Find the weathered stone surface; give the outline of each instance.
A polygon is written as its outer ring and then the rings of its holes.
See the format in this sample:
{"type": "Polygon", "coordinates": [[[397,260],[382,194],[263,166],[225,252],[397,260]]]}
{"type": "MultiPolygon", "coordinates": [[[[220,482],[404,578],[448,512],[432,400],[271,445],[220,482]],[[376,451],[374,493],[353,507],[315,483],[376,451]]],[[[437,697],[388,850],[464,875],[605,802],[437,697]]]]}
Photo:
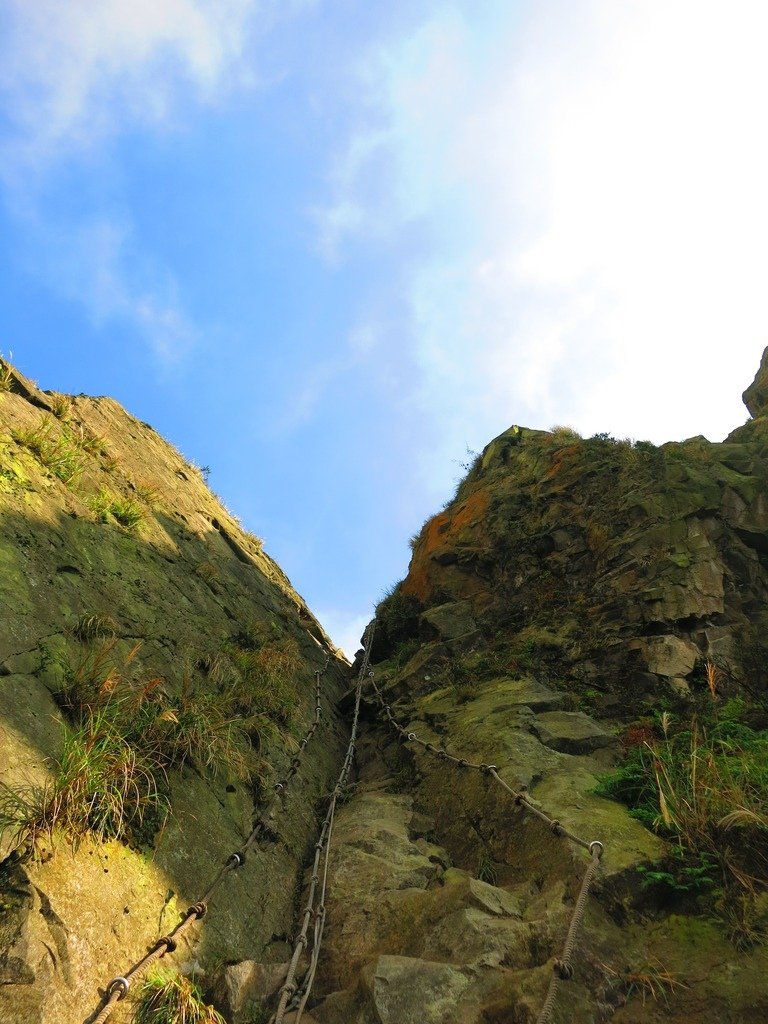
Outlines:
{"type": "MultiPolygon", "coordinates": [[[[101,440],[83,458],[83,473],[67,488],[11,431],[44,429],[57,437],[63,423],[46,412],[51,402],[29,381],[0,396],[0,785],[35,801],[55,776],[66,733],[66,719],[53,698],[65,682],[100,667],[118,673],[125,688],[160,678],[170,694],[182,687],[217,693],[218,683],[203,666],[216,666],[224,645],[245,629],[296,645],[301,670],[296,677],[295,725],[301,727],[313,714],[314,672],[331,646],[282,572],[208,490],[199,472],[147,425],[139,423],[112,400],[74,397],[70,405],[71,431],[101,440]],[[89,503],[101,489],[137,503],[142,521],[132,532],[113,519],[101,523],[89,503]],[[76,623],[96,616],[104,625],[102,635],[80,639],[76,623]]],[[[0,1020],[5,1024],[34,1024],[85,1019],[96,1006],[107,963],[113,972],[128,968],[206,887],[221,864],[249,833],[256,808],[253,789],[220,771],[216,777],[189,767],[169,772],[173,814],[150,848],[85,840],[73,851],[64,835],[42,840],[42,856],[26,865],[27,884],[0,884],[0,929],[6,904],[13,904],[14,935],[4,936],[5,976],[0,987],[0,1020]]],[[[202,927],[191,929],[180,948],[177,961],[204,971],[216,961],[263,957],[272,950],[272,937],[292,931],[295,889],[302,872],[307,844],[314,841],[316,800],[335,774],[343,740],[335,708],[346,667],[333,657],[326,681],[323,725],[292,786],[291,801],[279,823],[280,841],[255,849],[242,871],[228,877],[202,927]]],[[[288,741],[266,739],[261,753],[279,770],[293,756],[288,741]]],[[[7,829],[0,843],[0,858],[6,855],[14,836],[7,829]]]]}
{"type": "Polygon", "coordinates": [[[422,619],[435,629],[442,640],[453,640],[476,630],[476,624],[473,617],[471,604],[467,601],[458,601],[441,605],[430,609],[422,615],[422,619]]]}
{"type": "Polygon", "coordinates": [[[694,668],[700,652],[695,644],[689,641],[673,635],[666,635],[647,638],[638,643],[649,671],[660,676],[673,677],[683,677],[689,674],[694,668]]]}
{"type": "Polygon", "coordinates": [[[289,963],[273,964],[265,964],[249,960],[238,963],[224,966],[217,972],[211,987],[211,997],[215,1006],[226,1018],[229,1024],[247,1024],[259,1015],[266,1002],[275,995],[285,980],[289,963]]]}
{"type": "Polygon", "coordinates": [[[604,730],[588,716],[582,712],[553,711],[540,714],[531,720],[531,727],[543,744],[555,750],[570,754],[582,754],[591,752],[601,748],[614,746],[618,743],[616,737],[604,730]]]}
{"type": "Polygon", "coordinates": [[[428,962],[420,959],[397,956],[381,956],[361,976],[378,1024],[403,1024],[407,1021],[429,1024],[458,1024],[459,1020],[469,1024],[472,1018],[458,1017],[458,1001],[470,984],[471,976],[448,964],[428,962]]]}

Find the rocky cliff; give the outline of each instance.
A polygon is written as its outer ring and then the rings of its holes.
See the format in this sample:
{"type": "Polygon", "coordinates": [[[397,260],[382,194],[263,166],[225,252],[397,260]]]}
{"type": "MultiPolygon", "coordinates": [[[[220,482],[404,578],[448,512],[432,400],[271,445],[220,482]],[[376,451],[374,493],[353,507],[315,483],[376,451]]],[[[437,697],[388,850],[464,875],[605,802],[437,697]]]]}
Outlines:
{"type": "MultiPolygon", "coordinates": [[[[550,1021],[739,1024],[768,1016],[768,690],[765,671],[768,582],[768,350],[755,382],[744,395],[752,418],[718,445],[699,438],[663,445],[512,427],[479,453],[453,500],[415,536],[409,572],[377,609],[371,656],[386,715],[367,676],[353,783],[346,787],[333,825],[325,903],[312,917],[326,926],[304,1024],[531,1024],[538,1021],[590,858],[566,833],[603,844],[604,853],[550,1021]]],[[[199,470],[109,399],[68,398],[40,391],[7,367],[0,405],[0,487],[3,618],[0,634],[0,824],[5,825],[0,919],[0,1021],[85,1021],[107,979],[121,973],[170,927],[248,834],[256,814],[270,807],[269,826],[172,957],[232,1024],[270,1020],[311,879],[307,871],[326,797],[342,761],[351,706],[350,675],[283,574],[209,492],[199,470]],[[331,655],[321,682],[322,725],[308,744],[298,743],[312,717],[314,678],[331,655]],[[269,789],[287,768],[294,773],[289,796],[275,804],[269,789]],[[131,787],[114,787],[115,766],[131,773],[131,787]]],[[[142,1017],[142,991],[131,991],[113,1019],[176,1023],[182,1016],[142,1017]]]]}
{"type": "MultiPolygon", "coordinates": [[[[315,673],[331,660],[322,677],[322,720],[267,837],[218,891],[205,919],[188,932],[173,959],[202,978],[222,960],[284,960],[301,870],[315,837],[316,805],[334,775],[345,735],[335,707],[348,669],[283,573],[205,485],[204,473],[110,398],[71,397],[43,391],[4,363],[0,375],[0,817],[3,828],[0,873],[0,1021],[9,1024],[85,1020],[97,1006],[106,982],[123,972],[200,897],[228,855],[241,848],[257,812],[269,806],[273,783],[284,774],[314,713],[315,673]]],[[[128,1019],[125,1001],[114,1019],[128,1019]]]]}
{"type": "Polygon", "coordinates": [[[404,744],[382,719],[374,700],[361,750],[359,783],[337,826],[327,944],[321,963],[321,999],[312,1012],[317,1022],[482,1024],[537,1021],[586,866],[584,854],[483,775],[440,757],[443,749],[476,763],[493,763],[506,782],[579,836],[604,843],[605,851],[576,948],[574,979],[563,983],[551,1020],[581,1022],[748,1022],[768,1015],[768,862],[768,694],[765,666],[768,583],[768,413],[765,356],[757,379],[744,397],[753,418],[719,444],[698,437],[658,447],[599,435],[585,440],[566,427],[543,432],[513,426],[479,454],[453,500],[415,536],[409,573],[378,609],[373,667],[395,718],[407,732],[404,744]]]}

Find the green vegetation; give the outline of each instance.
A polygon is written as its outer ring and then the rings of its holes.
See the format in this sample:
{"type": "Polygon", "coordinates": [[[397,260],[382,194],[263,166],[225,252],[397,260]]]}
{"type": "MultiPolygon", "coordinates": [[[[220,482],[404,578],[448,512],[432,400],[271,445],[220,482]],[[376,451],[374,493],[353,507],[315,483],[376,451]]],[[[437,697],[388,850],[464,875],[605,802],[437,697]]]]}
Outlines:
{"type": "Polygon", "coordinates": [[[13,377],[10,366],[2,360],[0,360],[0,393],[11,391],[13,383],[13,377]]]}
{"type": "Polygon", "coordinates": [[[225,1019],[211,1006],[206,1003],[201,989],[197,982],[172,969],[156,968],[148,974],[141,987],[137,1004],[134,1013],[134,1024],[226,1024],[225,1019]]]}
{"type": "Polygon", "coordinates": [[[51,840],[54,829],[60,830],[75,844],[88,832],[100,839],[123,838],[133,826],[140,826],[148,814],[164,816],[167,806],[163,793],[164,769],[157,751],[147,746],[139,748],[129,741],[108,709],[86,712],[75,727],[66,731],[63,752],[53,780],[47,787],[15,792],[6,786],[0,787],[0,833],[9,832],[12,846],[37,845],[45,839],[51,840]]]}
{"type": "Polygon", "coordinates": [[[61,394],[56,394],[51,397],[51,411],[56,418],[65,422],[69,420],[72,412],[72,401],[69,396],[61,394]]]}
{"type": "Polygon", "coordinates": [[[712,699],[709,711],[677,726],[667,711],[661,716],[660,733],[631,748],[623,765],[602,779],[595,792],[627,803],[631,815],[675,843],[669,857],[663,863],[642,869],[643,885],[660,887],[671,893],[709,893],[727,919],[734,941],[744,944],[755,939],[749,912],[757,893],[768,889],[768,729],[753,727],[738,719],[744,714],[743,701],[730,701],[718,712],[712,699]]]}
{"type": "Polygon", "coordinates": [[[63,750],[48,787],[20,791],[0,786],[0,833],[9,834],[12,845],[36,848],[57,829],[75,843],[89,833],[100,839],[125,838],[135,843],[149,842],[167,814],[168,771],[190,763],[203,773],[214,775],[220,772],[258,785],[266,776],[262,750],[266,742],[279,736],[278,725],[291,724],[297,707],[296,678],[301,662],[296,642],[285,640],[246,650],[231,643],[226,653],[208,662],[209,679],[216,673],[219,681],[215,692],[194,685],[186,674],[177,693],[171,691],[163,677],[143,678],[135,665],[140,644],[124,653],[112,619],[102,614],[80,615],[71,632],[89,647],[78,661],[64,663],[64,684],[55,697],[70,720],[63,750]]]}
{"type": "Polygon", "coordinates": [[[105,488],[101,488],[96,495],[90,498],[88,502],[89,506],[100,522],[107,523],[113,520],[128,530],[135,530],[145,521],[146,513],[143,507],[137,502],[125,497],[114,494],[105,488]]]}
{"type": "Polygon", "coordinates": [[[483,850],[480,856],[475,874],[477,879],[488,884],[496,886],[497,881],[497,875],[494,863],[487,851],[483,850]]]}
{"type": "Polygon", "coordinates": [[[64,426],[60,432],[54,429],[54,420],[43,416],[36,426],[12,431],[11,435],[16,442],[29,450],[41,464],[52,474],[66,484],[71,484],[81,475],[85,467],[84,454],[76,439],[64,426]]]}

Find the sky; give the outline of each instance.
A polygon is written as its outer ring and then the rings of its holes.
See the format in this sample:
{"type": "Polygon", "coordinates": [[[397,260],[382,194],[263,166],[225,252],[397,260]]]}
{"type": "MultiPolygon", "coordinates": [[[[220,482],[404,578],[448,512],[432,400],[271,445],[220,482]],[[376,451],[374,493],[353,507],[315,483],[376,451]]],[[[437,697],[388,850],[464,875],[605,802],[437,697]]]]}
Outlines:
{"type": "Polygon", "coordinates": [[[764,123],[768,84],[768,5],[759,0],[386,0],[0,0],[0,352],[43,387],[64,392],[112,395],[210,472],[210,485],[279,562],[335,640],[351,653],[382,592],[407,571],[409,539],[452,494],[470,456],[513,423],[546,429],[557,424],[657,442],[702,434],[717,441],[747,418],[740,397],[768,344],[768,139],[764,123]]]}

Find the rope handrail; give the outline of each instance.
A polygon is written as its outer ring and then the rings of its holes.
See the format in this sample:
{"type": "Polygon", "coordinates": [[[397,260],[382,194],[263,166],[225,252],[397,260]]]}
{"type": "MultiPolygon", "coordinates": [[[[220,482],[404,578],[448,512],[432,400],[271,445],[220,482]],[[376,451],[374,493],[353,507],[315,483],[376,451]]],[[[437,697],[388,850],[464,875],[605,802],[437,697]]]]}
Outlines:
{"type": "Polygon", "coordinates": [[[117,1003],[126,996],[132,983],[145,973],[151,965],[176,949],[180,938],[194,923],[204,917],[208,909],[208,904],[227,874],[243,866],[249,851],[261,834],[269,829],[269,821],[276,806],[281,804],[291,780],[298,770],[301,757],[320,724],[322,716],[321,693],[321,680],[330,663],[330,657],[327,653],[323,666],[315,672],[315,708],[312,723],[300,743],[297,754],[292,758],[285,774],[273,787],[276,797],[267,809],[256,817],[252,830],[240,850],[233,852],[219,869],[201,898],[182,913],[180,921],[170,933],[157,939],[145,955],[124,974],[114,977],[106,986],[101,1008],[97,1015],[88,1018],[87,1024],[106,1024],[117,1003]]]}
{"type": "Polygon", "coordinates": [[[299,1023],[308,1000],[318,964],[326,913],[325,901],[331,840],[337,802],[345,787],[355,757],[363,681],[368,668],[375,624],[367,633],[363,660],[355,688],[355,701],[349,742],[339,776],[330,796],[329,805],[316,844],[307,902],[303,912],[301,928],[295,942],[285,981],[281,987],[277,1009],[269,1024],[282,1024],[286,1013],[291,1009],[296,1008],[295,1024],[299,1023]],[[296,983],[298,964],[308,943],[309,927],[314,916],[315,922],[312,951],[309,964],[301,984],[296,983]],[[318,901],[318,886],[320,882],[320,861],[324,856],[324,863],[318,901]]]}
{"type": "Polygon", "coordinates": [[[585,872],[576,902],[561,955],[553,961],[553,972],[545,999],[535,1024],[550,1024],[557,1000],[561,982],[571,980],[573,976],[572,958],[578,934],[583,922],[591,886],[598,871],[604,848],[600,840],[587,841],[565,828],[560,821],[533,804],[525,791],[513,789],[498,773],[498,768],[495,764],[475,763],[465,758],[456,756],[445,749],[423,740],[413,731],[407,730],[396,721],[390,704],[385,701],[371,669],[368,675],[384,716],[404,741],[416,743],[438,759],[451,762],[460,767],[475,770],[490,777],[513,797],[514,803],[524,811],[536,817],[547,825],[553,838],[562,838],[587,851],[590,856],[590,862],[585,872]]]}

